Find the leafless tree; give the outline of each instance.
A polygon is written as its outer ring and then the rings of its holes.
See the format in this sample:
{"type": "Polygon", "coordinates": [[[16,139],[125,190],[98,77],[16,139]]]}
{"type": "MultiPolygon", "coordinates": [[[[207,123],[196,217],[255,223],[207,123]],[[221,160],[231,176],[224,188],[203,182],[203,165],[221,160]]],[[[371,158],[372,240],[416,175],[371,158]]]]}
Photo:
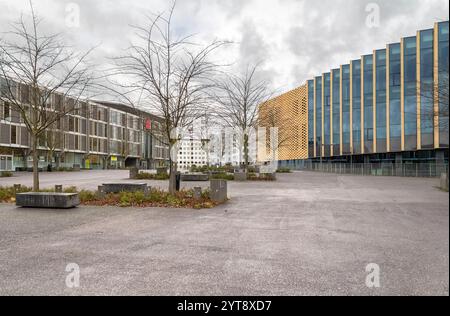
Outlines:
{"type": "Polygon", "coordinates": [[[241,149],[243,153],[244,166],[247,171],[249,164],[249,146],[250,132],[257,127],[258,119],[258,109],[260,105],[266,102],[272,97],[273,93],[269,88],[268,82],[264,80],[257,80],[258,65],[248,67],[243,74],[237,75],[229,74],[223,81],[218,84],[214,94],[214,99],[217,104],[215,110],[219,117],[222,119],[226,126],[236,129],[240,135],[242,144],[241,149]]]}
{"type": "Polygon", "coordinates": [[[447,71],[443,71],[438,83],[437,82],[429,83],[421,83],[421,93],[420,93],[422,100],[426,101],[431,105],[427,108],[423,107],[422,113],[420,113],[421,117],[426,120],[433,121],[435,126],[439,126],[440,130],[447,132],[449,131],[449,85],[448,68],[447,71]],[[434,107],[434,101],[437,100],[437,108],[434,107]]]}
{"type": "Polygon", "coordinates": [[[151,15],[148,19],[148,24],[144,26],[134,26],[137,39],[129,48],[126,54],[115,58],[115,70],[112,76],[126,76],[128,83],[122,86],[131,94],[141,94],[139,108],[155,113],[164,119],[163,127],[166,137],[169,141],[170,159],[170,171],[169,192],[174,194],[176,186],[177,158],[177,149],[180,137],[178,131],[184,126],[190,125],[202,112],[208,99],[206,91],[213,85],[211,80],[218,68],[217,64],[210,61],[211,55],[227,42],[215,41],[205,46],[199,45],[192,42],[192,35],[179,38],[175,36],[173,29],[173,17],[176,5],[175,1],[167,14],[151,15]]]}
{"type": "Polygon", "coordinates": [[[93,79],[90,70],[92,66],[86,64],[88,56],[93,49],[81,54],[73,52],[70,48],[63,43],[61,34],[41,34],[41,20],[34,11],[33,6],[30,0],[31,21],[27,23],[22,15],[16,23],[12,24],[12,30],[8,32],[12,39],[0,39],[0,75],[3,79],[2,88],[2,96],[12,107],[14,111],[18,112],[30,135],[31,147],[33,158],[33,191],[39,191],[38,154],[38,141],[52,125],[66,115],[78,109],[80,98],[85,94],[93,79]],[[65,102],[66,98],[71,98],[72,102],[65,102]]]}

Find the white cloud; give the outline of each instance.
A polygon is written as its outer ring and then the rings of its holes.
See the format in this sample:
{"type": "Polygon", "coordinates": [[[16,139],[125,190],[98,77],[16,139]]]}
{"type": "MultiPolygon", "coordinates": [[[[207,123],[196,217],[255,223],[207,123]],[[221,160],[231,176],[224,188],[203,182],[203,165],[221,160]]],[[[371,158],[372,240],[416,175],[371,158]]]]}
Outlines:
{"type": "MultiPolygon", "coordinates": [[[[234,71],[238,71],[249,62],[261,62],[264,76],[273,83],[274,88],[284,90],[294,88],[313,76],[329,70],[378,48],[384,47],[389,42],[398,42],[402,36],[414,35],[416,30],[431,27],[435,21],[448,20],[448,0],[377,0],[225,0],[178,0],[175,22],[176,33],[181,34],[196,33],[198,40],[206,43],[216,38],[234,41],[236,44],[229,47],[216,57],[222,61],[234,62],[234,71]],[[381,10],[381,28],[370,29],[365,26],[366,13],[365,8],[368,3],[377,3],[381,10]]],[[[85,50],[92,46],[99,46],[95,53],[95,61],[100,64],[108,62],[108,58],[118,54],[127,47],[132,34],[129,24],[140,24],[145,18],[145,14],[167,10],[169,2],[161,0],[71,0],[40,0],[34,2],[37,13],[45,19],[46,30],[64,32],[71,43],[79,49],[85,50]],[[80,29],[68,29],[64,22],[66,4],[71,2],[76,3],[80,6],[80,29]]],[[[0,28],[3,32],[8,29],[8,23],[16,20],[21,12],[27,13],[29,0],[0,0],[0,28]]]]}

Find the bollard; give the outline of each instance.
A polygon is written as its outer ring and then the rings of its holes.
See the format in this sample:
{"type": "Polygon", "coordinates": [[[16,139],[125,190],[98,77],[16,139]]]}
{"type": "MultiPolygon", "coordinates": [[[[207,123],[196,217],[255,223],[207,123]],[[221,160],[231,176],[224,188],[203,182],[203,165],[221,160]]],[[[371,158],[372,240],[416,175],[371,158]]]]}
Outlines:
{"type": "Polygon", "coordinates": [[[200,187],[194,187],[194,191],[193,198],[196,200],[200,200],[202,196],[202,188],[200,187]]]}
{"type": "Polygon", "coordinates": [[[14,184],[14,195],[18,194],[16,193],[19,192],[20,192],[21,184],[14,184]]]}
{"type": "Polygon", "coordinates": [[[101,185],[98,186],[98,191],[97,193],[99,198],[104,198],[105,196],[104,189],[103,191],[103,186],[101,185]]]}
{"type": "Polygon", "coordinates": [[[63,191],[63,186],[61,185],[55,185],[55,193],[62,193],[63,191]]]}

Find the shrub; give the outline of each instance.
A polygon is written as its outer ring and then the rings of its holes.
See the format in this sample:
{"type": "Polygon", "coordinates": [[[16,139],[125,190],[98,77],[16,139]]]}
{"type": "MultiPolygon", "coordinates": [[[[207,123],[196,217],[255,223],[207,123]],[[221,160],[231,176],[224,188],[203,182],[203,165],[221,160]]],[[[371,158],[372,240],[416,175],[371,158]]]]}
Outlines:
{"type": "Polygon", "coordinates": [[[64,189],[63,190],[64,193],[77,193],[78,191],[76,186],[72,186],[68,187],[64,189]]]}
{"type": "Polygon", "coordinates": [[[141,180],[168,180],[170,176],[167,174],[157,174],[143,173],[139,173],[136,178],[136,179],[141,180]]]}
{"type": "Polygon", "coordinates": [[[292,173],[291,169],[287,168],[279,168],[277,171],[277,173],[292,173]]]}
{"type": "Polygon", "coordinates": [[[1,187],[0,185],[0,202],[9,202],[13,199],[15,198],[15,193],[21,193],[28,192],[32,191],[32,188],[24,186],[21,186],[16,192],[13,186],[9,187],[1,187]]]}
{"type": "Polygon", "coordinates": [[[0,173],[0,177],[12,177],[13,175],[13,173],[9,171],[3,171],[0,173]]]}
{"type": "Polygon", "coordinates": [[[56,168],[56,171],[61,172],[72,172],[75,170],[72,168],[64,167],[63,167],[56,168]]]}
{"type": "Polygon", "coordinates": [[[267,174],[259,173],[261,174],[250,173],[247,178],[248,180],[253,181],[276,181],[276,178],[271,174],[267,174]]]}
{"type": "Polygon", "coordinates": [[[85,190],[81,190],[79,193],[80,202],[83,203],[95,201],[97,198],[97,194],[91,191],[85,190]]]}
{"type": "MultiPolygon", "coordinates": [[[[106,206],[135,207],[172,207],[176,208],[189,207],[198,209],[203,208],[212,208],[218,204],[213,202],[210,199],[208,190],[203,191],[200,200],[193,200],[193,190],[183,190],[172,195],[165,191],[155,188],[150,190],[147,194],[141,191],[135,192],[123,192],[115,194],[109,194],[102,196],[98,195],[96,191],[82,190],[78,192],[81,204],[85,205],[106,206]]],[[[10,203],[15,201],[15,196],[14,187],[0,187],[0,202],[6,202],[10,203]]],[[[33,190],[27,187],[21,187],[17,192],[28,192],[33,190]]],[[[76,192],[76,187],[69,187],[63,192],[76,192]]],[[[52,192],[52,189],[48,189],[44,192],[52,192]]]]}

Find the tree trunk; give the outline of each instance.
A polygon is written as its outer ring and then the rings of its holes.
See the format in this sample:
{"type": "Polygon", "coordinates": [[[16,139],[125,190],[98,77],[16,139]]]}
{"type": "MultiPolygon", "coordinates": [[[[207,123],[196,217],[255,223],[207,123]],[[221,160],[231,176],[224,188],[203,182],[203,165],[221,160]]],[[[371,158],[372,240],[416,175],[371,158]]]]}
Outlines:
{"type": "Polygon", "coordinates": [[[170,167],[169,186],[169,193],[171,194],[175,194],[177,190],[176,189],[176,176],[177,170],[175,162],[174,163],[171,159],[170,163],[170,167]]]}
{"type": "Polygon", "coordinates": [[[246,173],[248,171],[249,161],[249,137],[247,133],[245,133],[244,136],[244,165],[246,173]]]}
{"type": "Polygon", "coordinates": [[[169,145],[170,160],[169,161],[169,193],[171,194],[175,194],[176,192],[176,176],[177,170],[176,163],[173,158],[177,156],[176,155],[173,151],[174,151],[175,145],[171,143],[169,145]]]}
{"type": "Polygon", "coordinates": [[[39,160],[37,148],[38,147],[37,145],[38,139],[35,135],[31,134],[32,147],[33,153],[32,152],[33,158],[33,191],[38,193],[39,189],[39,163],[38,165],[39,160]]]}

